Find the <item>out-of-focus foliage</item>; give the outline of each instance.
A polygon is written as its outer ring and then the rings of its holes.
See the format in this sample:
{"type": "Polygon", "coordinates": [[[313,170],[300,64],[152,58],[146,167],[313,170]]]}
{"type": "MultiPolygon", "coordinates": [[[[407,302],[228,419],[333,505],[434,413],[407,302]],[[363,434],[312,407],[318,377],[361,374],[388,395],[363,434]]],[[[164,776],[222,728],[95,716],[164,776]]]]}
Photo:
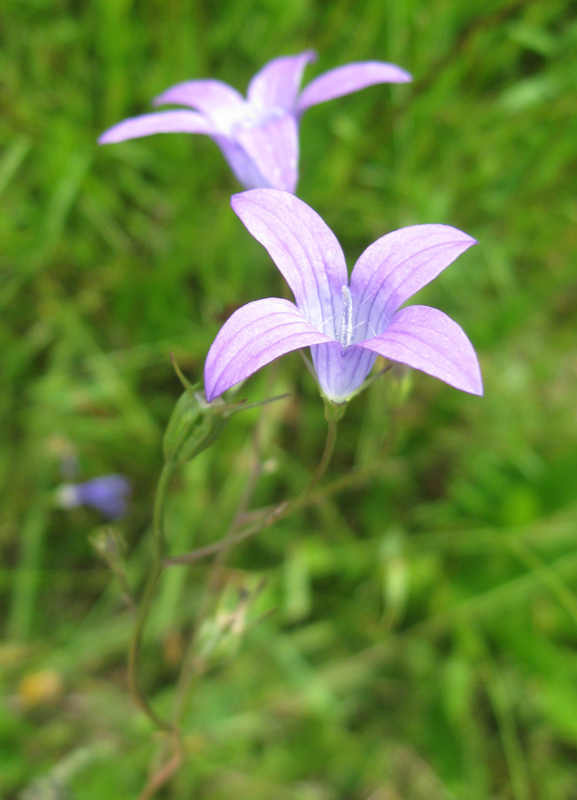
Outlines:
{"type": "MultiPolygon", "coordinates": [[[[393,370],[353,403],[343,421],[327,483],[363,469],[364,483],[329,495],[232,552],[221,596],[199,639],[211,653],[185,713],[187,763],[165,790],[165,797],[313,800],[543,799],[576,797],[577,717],[577,507],[576,323],[577,285],[577,22],[569,0],[470,3],[435,0],[236,0],[232,1],[4,0],[0,14],[0,307],[1,514],[0,793],[4,798],[137,797],[158,746],[126,692],[124,656],[132,622],[120,589],[91,546],[101,520],[90,510],[54,508],[54,491],[61,481],[122,472],[135,487],[131,511],[117,532],[130,555],[129,581],[141,586],[149,556],[147,532],[164,428],[181,389],[168,358],[172,351],[191,380],[200,378],[205,354],[221,323],[237,305],[284,290],[270,261],[229,209],[229,194],[239,190],[213,142],[198,136],[160,136],[98,149],[95,137],[112,123],[148,109],[151,98],[178,80],[211,76],[243,88],[259,66],[276,55],[315,47],[321,56],[307,76],[353,60],[380,59],[397,63],[415,74],[412,87],[376,87],[313,109],[302,119],[300,196],[326,218],[346,249],[350,263],[374,238],[408,223],[442,222],[461,227],[481,242],[418,296],[461,322],[480,353],[487,396],[471,398],[421,374],[393,370]]],[[[268,505],[303,489],[323,448],[323,410],[311,380],[296,354],[248,381],[242,394],[252,400],[289,390],[293,398],[233,418],[219,444],[182,470],[172,490],[167,525],[173,554],[219,539],[234,514],[252,457],[251,435],[261,415],[264,468],[253,504],[268,505]]],[[[145,641],[143,677],[157,707],[170,710],[183,649],[200,601],[206,564],[166,572],[145,641]]]]}

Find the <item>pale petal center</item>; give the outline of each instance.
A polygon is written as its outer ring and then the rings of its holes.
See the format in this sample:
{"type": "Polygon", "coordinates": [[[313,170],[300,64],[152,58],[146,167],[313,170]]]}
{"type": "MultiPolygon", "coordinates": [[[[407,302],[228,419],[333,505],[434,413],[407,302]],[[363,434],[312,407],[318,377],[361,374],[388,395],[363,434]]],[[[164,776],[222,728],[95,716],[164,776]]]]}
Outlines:
{"type": "Polygon", "coordinates": [[[247,103],[241,109],[240,114],[238,108],[234,107],[229,110],[225,109],[221,117],[221,111],[219,108],[219,124],[226,128],[228,135],[233,136],[236,132],[246,130],[252,130],[266,125],[287,115],[287,111],[280,107],[271,106],[264,109],[257,108],[247,103]]]}

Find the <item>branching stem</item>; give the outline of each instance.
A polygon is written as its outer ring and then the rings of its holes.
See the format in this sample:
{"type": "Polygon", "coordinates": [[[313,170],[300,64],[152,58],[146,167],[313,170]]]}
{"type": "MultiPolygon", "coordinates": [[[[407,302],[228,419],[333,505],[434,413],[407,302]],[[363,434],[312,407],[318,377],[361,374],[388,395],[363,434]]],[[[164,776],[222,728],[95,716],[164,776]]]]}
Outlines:
{"type": "Polygon", "coordinates": [[[301,507],[311,502],[314,491],[324,475],[330,462],[335,447],[338,423],[337,419],[329,421],[326,441],[322,457],[308,487],[299,495],[291,501],[284,501],[261,515],[260,518],[237,533],[233,533],[219,541],[193,551],[165,559],[164,564],[166,566],[189,564],[203,558],[219,552],[251,537],[262,530],[288,516],[301,507]]]}

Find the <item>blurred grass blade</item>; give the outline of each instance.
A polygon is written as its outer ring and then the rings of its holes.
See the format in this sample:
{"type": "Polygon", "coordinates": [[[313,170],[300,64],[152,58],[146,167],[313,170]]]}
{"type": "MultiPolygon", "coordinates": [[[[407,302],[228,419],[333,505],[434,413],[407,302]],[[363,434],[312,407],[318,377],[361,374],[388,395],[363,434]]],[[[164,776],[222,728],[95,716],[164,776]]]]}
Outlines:
{"type": "Polygon", "coordinates": [[[30,637],[35,616],[35,610],[41,573],[43,547],[48,521],[48,510],[45,493],[38,493],[33,500],[29,508],[23,524],[19,543],[20,555],[18,562],[14,570],[7,627],[8,637],[19,640],[25,640],[30,637]]]}
{"type": "Polygon", "coordinates": [[[32,141],[29,136],[24,135],[15,139],[5,150],[0,160],[0,197],[1,197],[20,167],[30,150],[32,145],[32,141]]]}

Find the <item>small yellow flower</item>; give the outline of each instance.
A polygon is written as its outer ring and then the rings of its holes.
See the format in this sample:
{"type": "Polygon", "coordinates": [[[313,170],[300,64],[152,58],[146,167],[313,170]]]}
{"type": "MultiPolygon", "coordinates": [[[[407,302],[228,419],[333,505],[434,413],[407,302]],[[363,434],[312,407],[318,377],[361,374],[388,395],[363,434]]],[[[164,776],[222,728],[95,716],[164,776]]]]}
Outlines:
{"type": "Polygon", "coordinates": [[[25,675],[19,683],[17,693],[23,707],[28,710],[40,706],[52,705],[58,701],[62,695],[64,689],[62,679],[58,672],[53,669],[44,669],[25,675]]]}

